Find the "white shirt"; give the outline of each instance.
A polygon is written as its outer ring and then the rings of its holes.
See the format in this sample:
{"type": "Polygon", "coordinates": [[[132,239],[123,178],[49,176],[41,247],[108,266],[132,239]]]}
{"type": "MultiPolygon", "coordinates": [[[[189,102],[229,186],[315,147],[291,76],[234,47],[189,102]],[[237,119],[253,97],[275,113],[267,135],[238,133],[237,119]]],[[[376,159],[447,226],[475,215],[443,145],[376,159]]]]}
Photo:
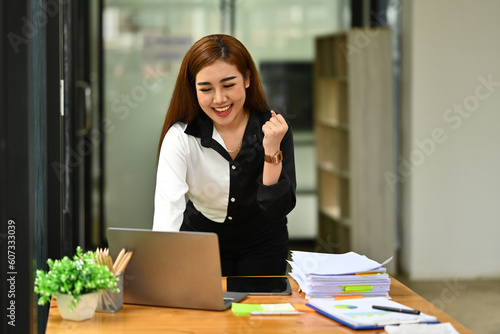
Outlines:
{"type": "Polygon", "coordinates": [[[188,125],[180,122],[174,124],[166,133],[160,151],[157,173],[153,230],[168,231],[179,231],[183,221],[186,208],[186,193],[196,209],[210,222],[221,223],[233,223],[242,222],[252,218],[269,221],[281,220],[295,207],[295,171],[293,153],[293,140],[291,132],[281,141],[284,157],[282,174],[278,183],[271,186],[262,185],[263,154],[261,125],[270,117],[270,113],[262,114],[250,113],[249,121],[238,156],[233,161],[227,152],[224,142],[208,117],[200,117],[188,125]]]}
{"type": "MultiPolygon", "coordinates": [[[[160,152],[157,177],[157,188],[155,196],[155,212],[153,225],[155,230],[172,231],[179,231],[183,219],[183,215],[186,205],[185,194],[187,193],[197,210],[213,221],[223,223],[226,217],[229,192],[229,176],[228,161],[213,149],[201,146],[201,139],[184,133],[188,124],[176,123],[170,128],[165,137],[160,152]]],[[[213,138],[224,147],[224,142],[214,126],[213,138]]]]}

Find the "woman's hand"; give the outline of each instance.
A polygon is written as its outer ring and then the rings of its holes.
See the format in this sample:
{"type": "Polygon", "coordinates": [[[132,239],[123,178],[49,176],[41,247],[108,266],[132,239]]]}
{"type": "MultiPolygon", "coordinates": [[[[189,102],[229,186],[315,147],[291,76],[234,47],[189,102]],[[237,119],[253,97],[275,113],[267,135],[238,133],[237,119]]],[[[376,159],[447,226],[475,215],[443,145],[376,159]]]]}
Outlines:
{"type": "Polygon", "coordinates": [[[278,114],[271,110],[271,119],[262,126],[262,130],[264,134],[263,143],[265,154],[273,156],[276,152],[280,150],[280,145],[282,140],[284,136],[288,130],[288,126],[285,120],[282,115],[278,114]]]}

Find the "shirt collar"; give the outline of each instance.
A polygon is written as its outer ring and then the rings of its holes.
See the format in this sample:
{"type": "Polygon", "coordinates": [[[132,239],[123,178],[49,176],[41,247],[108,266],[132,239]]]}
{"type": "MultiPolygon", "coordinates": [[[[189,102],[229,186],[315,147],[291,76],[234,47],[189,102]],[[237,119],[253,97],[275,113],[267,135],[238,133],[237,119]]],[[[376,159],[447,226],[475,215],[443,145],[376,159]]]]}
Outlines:
{"type": "Polygon", "coordinates": [[[213,126],[211,119],[204,113],[202,111],[199,116],[194,119],[191,123],[189,123],[184,132],[189,135],[203,139],[212,138],[213,126]]]}
{"type": "MultiPolygon", "coordinates": [[[[200,138],[203,146],[209,147],[212,139],[213,129],[213,124],[211,119],[204,113],[200,113],[200,116],[196,117],[191,123],[189,123],[184,132],[189,135],[200,138]]],[[[263,123],[271,117],[269,112],[264,113],[250,112],[249,115],[249,119],[246,131],[246,133],[254,137],[255,134],[259,138],[262,133],[261,127],[263,123]]]]}

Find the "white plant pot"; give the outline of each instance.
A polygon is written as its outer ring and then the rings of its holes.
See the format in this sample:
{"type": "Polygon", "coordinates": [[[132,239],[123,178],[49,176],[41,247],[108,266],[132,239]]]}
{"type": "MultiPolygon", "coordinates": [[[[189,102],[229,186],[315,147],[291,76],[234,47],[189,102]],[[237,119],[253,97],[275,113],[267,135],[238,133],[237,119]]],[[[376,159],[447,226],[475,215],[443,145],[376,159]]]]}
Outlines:
{"type": "Polygon", "coordinates": [[[98,292],[93,292],[95,293],[90,293],[80,296],[80,299],[75,308],[71,311],[69,308],[70,303],[73,298],[73,295],[61,294],[57,294],[57,303],[59,311],[63,319],[77,321],[81,321],[89,319],[93,317],[97,306],[98,298],[98,292]]]}

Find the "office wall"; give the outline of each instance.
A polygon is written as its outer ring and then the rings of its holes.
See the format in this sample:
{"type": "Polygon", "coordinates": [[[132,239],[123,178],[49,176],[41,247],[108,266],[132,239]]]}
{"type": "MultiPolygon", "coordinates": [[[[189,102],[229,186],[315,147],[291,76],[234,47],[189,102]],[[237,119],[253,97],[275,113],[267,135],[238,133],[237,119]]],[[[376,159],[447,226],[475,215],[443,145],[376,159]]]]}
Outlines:
{"type": "Polygon", "coordinates": [[[402,2],[402,153],[398,160],[398,176],[402,186],[402,266],[412,279],[423,279],[500,277],[500,204],[500,39],[498,35],[500,31],[500,2],[495,0],[470,1],[464,0],[421,0],[402,2]]]}

